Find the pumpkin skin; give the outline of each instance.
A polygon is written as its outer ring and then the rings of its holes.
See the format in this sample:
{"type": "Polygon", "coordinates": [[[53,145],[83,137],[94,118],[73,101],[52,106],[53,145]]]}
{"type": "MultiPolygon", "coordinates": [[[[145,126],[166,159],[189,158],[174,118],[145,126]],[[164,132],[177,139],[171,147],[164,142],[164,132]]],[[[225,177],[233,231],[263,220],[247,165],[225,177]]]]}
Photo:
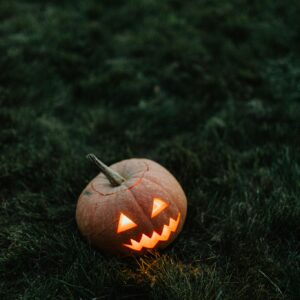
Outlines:
{"type": "Polygon", "coordinates": [[[113,164],[109,168],[114,171],[125,179],[119,186],[113,186],[104,173],[99,173],[85,188],[79,197],[76,210],[76,220],[80,231],[95,247],[108,253],[122,255],[140,255],[149,250],[164,248],[174,240],[182,229],[186,217],[187,201],[185,194],[180,185],[173,175],[163,167],[157,163],[148,159],[137,159],[133,158],[113,164]]]}

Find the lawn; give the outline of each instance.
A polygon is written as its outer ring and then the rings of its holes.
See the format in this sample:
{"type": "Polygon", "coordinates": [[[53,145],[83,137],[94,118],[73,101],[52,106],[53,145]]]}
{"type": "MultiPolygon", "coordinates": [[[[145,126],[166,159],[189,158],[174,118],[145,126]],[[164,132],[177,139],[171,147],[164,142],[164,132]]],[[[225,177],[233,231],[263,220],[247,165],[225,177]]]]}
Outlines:
{"type": "Polygon", "coordinates": [[[300,5],[300,1],[252,0],[165,0],[115,1],[79,0],[10,0],[0,2],[0,267],[0,299],[181,299],[300,299],[300,5]],[[137,258],[121,258],[105,255],[88,244],[78,231],[75,219],[76,202],[82,190],[98,171],[85,157],[92,151],[109,165],[126,158],[143,157],[157,161],[171,171],[181,184],[188,198],[188,212],[185,225],[177,240],[165,250],[137,258]]]}

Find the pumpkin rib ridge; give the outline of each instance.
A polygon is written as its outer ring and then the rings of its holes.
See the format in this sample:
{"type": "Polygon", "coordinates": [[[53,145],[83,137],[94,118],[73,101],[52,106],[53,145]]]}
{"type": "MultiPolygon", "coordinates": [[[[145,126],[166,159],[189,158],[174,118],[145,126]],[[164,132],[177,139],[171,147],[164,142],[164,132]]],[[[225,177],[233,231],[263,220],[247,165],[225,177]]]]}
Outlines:
{"type": "MultiPolygon", "coordinates": [[[[154,228],[156,227],[155,224],[152,223],[153,218],[150,219],[148,215],[144,213],[144,215],[148,218],[150,223],[151,223],[153,231],[152,229],[152,232],[157,230],[154,228]]],[[[180,210],[177,205],[173,200],[172,202],[175,206],[178,211],[180,211],[180,210]]],[[[133,192],[132,193],[134,196],[134,198],[137,203],[141,208],[144,212],[143,208],[140,205],[136,200],[136,198],[133,192]]],[[[162,186],[157,184],[159,186],[163,189],[163,187],[162,186]]],[[[156,183],[151,181],[150,181],[152,183],[156,183]]],[[[167,218],[170,218],[168,215],[167,218]]],[[[147,177],[142,178],[144,179],[147,177]]],[[[162,229],[163,231],[163,228],[162,229]]]]}
{"type": "MultiPolygon", "coordinates": [[[[134,201],[143,213],[143,216],[147,219],[149,219],[149,215],[148,217],[144,210],[141,206],[136,199],[137,199],[134,192],[133,193],[133,189],[130,189],[128,190],[133,197],[134,201]]],[[[154,227],[151,221],[149,220],[150,225],[151,223],[152,231],[154,231],[154,227]]]]}
{"type": "MultiPolygon", "coordinates": [[[[111,225],[116,225],[114,224],[118,223],[119,219],[118,217],[116,218],[114,219],[116,220],[114,220],[99,232],[96,232],[98,233],[94,236],[96,236],[100,235],[108,229],[111,225]]],[[[95,210],[99,208],[99,206],[98,204],[95,210]]],[[[105,201],[106,199],[106,201],[110,199],[106,198],[105,201]]],[[[95,212],[93,216],[95,216],[96,212],[95,212]]]]}
{"type": "MultiPolygon", "coordinates": [[[[175,198],[173,195],[173,193],[171,192],[163,186],[162,185],[158,183],[153,181],[150,179],[146,177],[143,179],[145,179],[152,183],[152,184],[156,184],[157,185],[163,189],[166,190],[167,193],[172,195],[172,199],[173,198],[175,198]]],[[[180,210],[180,209],[177,204],[177,202],[173,201],[172,201],[173,203],[176,207],[179,212],[180,210]]]]}
{"type": "MultiPolygon", "coordinates": [[[[134,201],[140,209],[142,211],[143,215],[146,219],[149,219],[149,215],[148,217],[144,210],[141,206],[136,199],[137,199],[135,195],[135,193],[133,193],[133,189],[130,189],[128,190],[129,192],[132,196],[134,200],[134,201]]],[[[151,223],[152,231],[154,230],[154,227],[151,221],[149,220],[150,225],[151,223]]]]}
{"type": "MultiPolygon", "coordinates": [[[[98,208],[99,209],[107,209],[100,206],[102,205],[99,205],[99,201],[97,204],[96,202],[96,207],[94,212],[92,221],[93,221],[95,225],[95,220],[98,208]]],[[[110,205],[109,202],[114,200],[107,198],[105,198],[105,203],[102,204],[109,205],[110,205]]],[[[106,227],[101,230],[101,233],[106,231],[109,227],[111,225],[106,225],[106,227]]],[[[116,223],[118,220],[111,222],[111,224],[112,224],[116,223]]],[[[99,235],[98,231],[97,234],[94,236],[98,236],[99,235]]]]}

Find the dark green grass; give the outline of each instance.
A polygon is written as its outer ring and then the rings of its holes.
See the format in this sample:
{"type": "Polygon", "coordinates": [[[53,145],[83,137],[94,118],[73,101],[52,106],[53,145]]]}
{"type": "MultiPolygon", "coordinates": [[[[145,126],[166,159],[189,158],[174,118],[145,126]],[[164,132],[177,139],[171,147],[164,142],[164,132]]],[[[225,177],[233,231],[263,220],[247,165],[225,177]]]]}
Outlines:
{"type": "Polygon", "coordinates": [[[137,1],[19,1],[0,1],[0,206],[0,299],[272,299],[300,299],[300,293],[300,153],[300,1],[237,1],[168,1],[143,0],[137,1]],[[163,252],[136,259],[119,259],[105,256],[91,248],[80,236],[74,218],[77,198],[84,186],[98,173],[84,157],[88,152],[95,152],[108,164],[130,157],[146,157],[157,161],[169,169],[180,181],[188,197],[188,215],[184,230],[175,243],[163,252]]]}

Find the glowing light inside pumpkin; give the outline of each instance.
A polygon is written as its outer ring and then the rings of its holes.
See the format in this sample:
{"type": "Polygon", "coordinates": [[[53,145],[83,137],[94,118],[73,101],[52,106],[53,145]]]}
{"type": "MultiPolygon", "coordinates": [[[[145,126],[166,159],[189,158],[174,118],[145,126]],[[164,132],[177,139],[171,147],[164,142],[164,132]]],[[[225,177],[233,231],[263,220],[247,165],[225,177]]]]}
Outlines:
{"type": "Polygon", "coordinates": [[[136,240],[131,239],[131,245],[129,244],[124,244],[124,246],[136,251],[140,251],[143,247],[145,248],[149,248],[151,249],[155,247],[159,241],[167,241],[169,238],[172,232],[176,232],[178,225],[180,221],[180,214],[179,212],[176,221],[172,218],[170,218],[169,225],[164,225],[163,229],[161,234],[159,234],[155,231],[153,231],[151,238],[144,234],[142,236],[140,242],[134,241],[136,240]]]}
{"type": "Polygon", "coordinates": [[[153,201],[153,206],[152,211],[151,218],[155,217],[157,215],[169,205],[161,199],[159,198],[154,198],[153,201]]]}
{"type": "Polygon", "coordinates": [[[122,213],[121,212],[118,225],[117,232],[118,233],[128,230],[137,226],[137,224],[132,221],[132,220],[122,213]]]}

